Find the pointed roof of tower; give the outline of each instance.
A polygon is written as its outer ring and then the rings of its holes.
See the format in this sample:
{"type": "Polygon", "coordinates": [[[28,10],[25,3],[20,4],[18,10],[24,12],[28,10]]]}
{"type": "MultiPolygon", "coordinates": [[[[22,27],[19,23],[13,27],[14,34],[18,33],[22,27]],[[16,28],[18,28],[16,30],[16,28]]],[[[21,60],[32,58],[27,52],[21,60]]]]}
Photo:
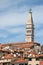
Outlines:
{"type": "Polygon", "coordinates": [[[30,9],[29,12],[28,20],[27,24],[33,24],[32,12],[32,9],[30,9]]]}

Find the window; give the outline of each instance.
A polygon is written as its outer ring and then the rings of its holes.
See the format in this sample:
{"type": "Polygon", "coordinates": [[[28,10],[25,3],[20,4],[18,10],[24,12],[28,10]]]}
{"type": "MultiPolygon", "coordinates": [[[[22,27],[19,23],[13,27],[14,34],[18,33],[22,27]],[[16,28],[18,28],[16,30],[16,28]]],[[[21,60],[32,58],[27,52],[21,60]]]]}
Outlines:
{"type": "Polygon", "coordinates": [[[25,65],[28,65],[26,62],[25,65]]]}
{"type": "Polygon", "coordinates": [[[18,64],[21,65],[25,65],[23,64],[18,64]]]}
{"type": "Polygon", "coordinates": [[[21,65],[29,65],[26,63],[24,64],[18,64],[21,65]]]}
{"type": "Polygon", "coordinates": [[[21,65],[20,63],[19,65],[21,65]]]}
{"type": "Polygon", "coordinates": [[[32,58],[29,58],[29,61],[32,61],[32,58]]]}
{"type": "Polygon", "coordinates": [[[31,65],[30,63],[29,65],[31,65]]]}
{"type": "Polygon", "coordinates": [[[38,65],[40,64],[35,64],[38,65]]]}
{"type": "Polygon", "coordinates": [[[13,63],[12,65],[14,65],[13,63]]]}
{"type": "Polygon", "coordinates": [[[9,62],[8,65],[11,65],[9,62]]]}
{"type": "Polygon", "coordinates": [[[7,63],[3,63],[3,65],[7,65],[7,63]]]}
{"type": "Polygon", "coordinates": [[[40,60],[38,59],[40,58],[36,58],[36,61],[40,60]]]}
{"type": "Polygon", "coordinates": [[[25,64],[20,64],[23,65],[25,64]]]}
{"type": "Polygon", "coordinates": [[[43,62],[43,59],[42,60],[43,62]]]}
{"type": "Polygon", "coordinates": [[[43,61],[43,58],[40,59],[43,61]]]}

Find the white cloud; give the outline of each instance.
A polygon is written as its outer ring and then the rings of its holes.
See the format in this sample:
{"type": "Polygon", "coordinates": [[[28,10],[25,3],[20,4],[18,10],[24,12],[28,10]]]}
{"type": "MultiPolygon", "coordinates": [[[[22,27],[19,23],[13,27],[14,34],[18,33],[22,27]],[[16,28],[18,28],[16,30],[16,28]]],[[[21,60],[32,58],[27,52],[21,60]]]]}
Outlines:
{"type": "Polygon", "coordinates": [[[0,27],[13,26],[22,24],[26,24],[25,23],[27,20],[27,15],[26,14],[28,13],[8,13],[7,15],[1,16],[0,17],[0,27]]]}
{"type": "MultiPolygon", "coordinates": [[[[15,13],[13,10],[12,12],[9,12],[8,13],[2,16],[0,16],[0,29],[1,27],[12,26],[14,25],[15,26],[15,25],[26,24],[27,21],[28,20],[28,12],[27,11],[23,13],[17,13],[17,12],[15,13]],[[13,12],[13,13],[12,13],[13,12]]],[[[35,23],[35,25],[37,25],[37,26],[41,24],[43,24],[43,6],[36,6],[36,7],[33,7],[33,19],[34,19],[34,23],[35,23]]],[[[23,11],[23,8],[22,8],[23,11]]]]}

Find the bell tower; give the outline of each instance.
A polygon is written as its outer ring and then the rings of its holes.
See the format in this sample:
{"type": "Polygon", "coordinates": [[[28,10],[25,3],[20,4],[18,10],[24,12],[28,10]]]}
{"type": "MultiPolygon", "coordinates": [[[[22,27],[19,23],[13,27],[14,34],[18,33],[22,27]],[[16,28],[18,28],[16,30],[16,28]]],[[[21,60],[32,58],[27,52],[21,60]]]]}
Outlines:
{"type": "Polygon", "coordinates": [[[26,26],[26,42],[30,42],[34,41],[34,27],[32,15],[32,10],[30,8],[29,13],[28,20],[26,26]]]}

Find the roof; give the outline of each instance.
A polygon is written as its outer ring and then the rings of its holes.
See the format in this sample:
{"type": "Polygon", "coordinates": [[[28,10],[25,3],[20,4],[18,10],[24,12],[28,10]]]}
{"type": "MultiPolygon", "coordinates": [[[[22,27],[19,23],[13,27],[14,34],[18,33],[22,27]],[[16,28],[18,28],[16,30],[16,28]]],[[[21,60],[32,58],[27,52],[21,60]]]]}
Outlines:
{"type": "Polygon", "coordinates": [[[16,59],[14,62],[13,60],[14,64],[21,63],[28,63],[28,60],[23,59],[20,58],[16,59]]]}
{"type": "Polygon", "coordinates": [[[40,57],[39,58],[43,57],[43,54],[37,54],[36,57],[40,57]]]}
{"type": "Polygon", "coordinates": [[[12,46],[13,49],[13,47],[20,48],[26,48],[24,47],[28,48],[34,45],[34,44],[41,45],[39,43],[33,42],[18,42],[16,43],[5,43],[7,44],[3,43],[5,44],[0,44],[0,47],[3,48],[7,46],[12,46]]]}
{"type": "Polygon", "coordinates": [[[33,42],[19,42],[13,43],[14,42],[10,43],[6,43],[0,44],[5,46],[8,45],[14,45],[19,44],[17,45],[21,44],[19,45],[26,44],[39,44],[41,43],[33,42]]]}
{"type": "Polygon", "coordinates": [[[6,54],[4,57],[3,55],[1,59],[10,59],[14,58],[14,55],[12,54],[6,54]]]}

